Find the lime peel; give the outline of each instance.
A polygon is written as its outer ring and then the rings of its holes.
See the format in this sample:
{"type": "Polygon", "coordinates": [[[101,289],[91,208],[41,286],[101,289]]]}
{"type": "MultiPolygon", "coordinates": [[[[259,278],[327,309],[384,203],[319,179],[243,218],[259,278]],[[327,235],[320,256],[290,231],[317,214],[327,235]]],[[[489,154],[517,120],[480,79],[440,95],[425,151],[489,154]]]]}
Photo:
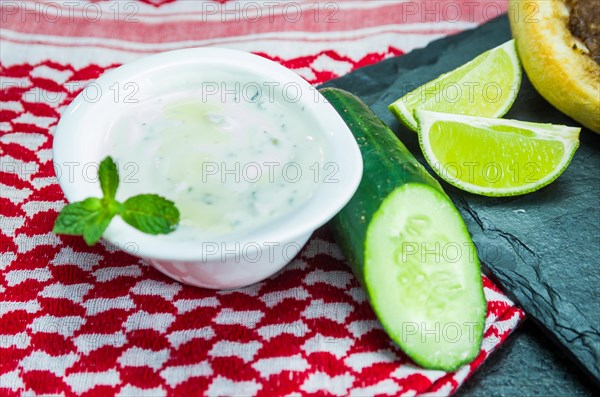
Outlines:
{"type": "Polygon", "coordinates": [[[503,116],[511,107],[518,93],[522,76],[521,68],[514,41],[514,39],[481,54],[469,62],[429,82],[410,92],[390,105],[389,109],[401,122],[414,131],[418,131],[418,124],[413,114],[416,109],[420,109],[476,116],[497,118],[503,116]]]}
{"type": "Polygon", "coordinates": [[[489,196],[512,196],[533,192],[547,185],[559,177],[569,164],[579,144],[580,128],[566,126],[442,113],[423,110],[417,110],[415,114],[420,126],[419,141],[427,162],[439,176],[447,182],[461,189],[472,193],[489,196]]]}

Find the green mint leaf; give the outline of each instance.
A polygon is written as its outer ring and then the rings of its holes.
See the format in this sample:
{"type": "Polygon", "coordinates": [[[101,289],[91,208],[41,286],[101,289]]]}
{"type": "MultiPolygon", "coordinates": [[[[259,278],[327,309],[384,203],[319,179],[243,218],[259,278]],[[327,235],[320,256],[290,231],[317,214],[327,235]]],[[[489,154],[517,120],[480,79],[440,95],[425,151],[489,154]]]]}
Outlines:
{"type": "Polygon", "coordinates": [[[110,212],[107,208],[103,208],[101,212],[95,214],[93,217],[89,218],[85,226],[83,234],[83,238],[88,245],[93,245],[100,240],[103,234],[107,228],[115,214],[114,212],[110,212]]]}
{"type": "Polygon", "coordinates": [[[69,204],[65,206],[59,214],[54,225],[53,232],[57,234],[76,235],[82,235],[88,245],[93,245],[99,240],[116,213],[115,209],[104,206],[103,201],[97,198],[89,198],[82,201],[69,204]]]}
{"type": "Polygon", "coordinates": [[[115,199],[119,181],[118,169],[111,157],[107,156],[99,165],[98,174],[99,180],[103,194],[103,198],[90,198],[66,205],[57,217],[53,230],[55,234],[81,235],[89,246],[99,241],[115,215],[120,214],[125,222],[143,232],[154,235],[171,233],[178,226],[180,215],[173,202],[155,194],[145,194],[131,197],[122,204],[115,199]]]}
{"type": "Polygon", "coordinates": [[[108,156],[99,164],[98,176],[103,194],[105,199],[112,199],[114,200],[118,186],[119,182],[119,177],[118,170],[116,165],[110,156],[108,156]]]}
{"type": "Polygon", "coordinates": [[[78,235],[83,235],[87,222],[94,218],[102,209],[102,203],[101,199],[95,198],[89,198],[83,201],[67,204],[61,211],[55,221],[53,232],[57,234],[78,235]]]}
{"type": "Polygon", "coordinates": [[[150,234],[167,234],[175,230],[179,222],[180,214],[173,202],[155,194],[141,194],[127,199],[123,204],[124,210],[120,213],[123,220],[140,231],[150,234]]]}

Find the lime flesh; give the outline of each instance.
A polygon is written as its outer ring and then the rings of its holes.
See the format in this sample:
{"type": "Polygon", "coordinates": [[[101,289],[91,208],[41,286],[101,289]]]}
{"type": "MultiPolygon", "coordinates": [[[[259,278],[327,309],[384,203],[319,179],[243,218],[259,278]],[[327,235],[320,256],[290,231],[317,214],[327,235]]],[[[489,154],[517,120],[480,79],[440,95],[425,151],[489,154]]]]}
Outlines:
{"type": "Polygon", "coordinates": [[[427,161],[436,173],[447,182],[466,191],[487,196],[510,196],[528,193],[539,189],[555,180],[568,166],[578,146],[580,128],[509,120],[467,116],[417,110],[416,115],[420,125],[420,144],[427,161]]]}
{"type": "Polygon", "coordinates": [[[442,75],[407,94],[390,105],[389,109],[401,122],[414,131],[418,131],[418,125],[414,115],[415,109],[421,109],[449,113],[497,118],[505,114],[513,104],[520,86],[522,73],[515,46],[515,41],[511,40],[478,56],[471,61],[450,72],[442,75]]]}

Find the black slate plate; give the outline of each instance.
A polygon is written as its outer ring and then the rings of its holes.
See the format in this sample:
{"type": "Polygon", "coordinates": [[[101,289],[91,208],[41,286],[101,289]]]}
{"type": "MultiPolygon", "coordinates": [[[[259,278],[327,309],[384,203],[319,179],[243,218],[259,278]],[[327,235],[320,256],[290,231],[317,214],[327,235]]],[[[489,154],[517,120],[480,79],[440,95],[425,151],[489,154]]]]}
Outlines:
{"type": "MultiPolygon", "coordinates": [[[[560,178],[550,185],[534,193],[510,198],[490,198],[469,194],[444,183],[444,188],[462,214],[477,246],[480,258],[489,273],[549,335],[598,384],[600,384],[600,239],[600,136],[584,128],[581,133],[581,144],[568,168],[560,178]]],[[[503,16],[475,29],[431,43],[428,47],[360,69],[323,85],[342,88],[359,95],[396,133],[418,160],[427,166],[418,145],[417,136],[399,124],[387,109],[388,104],[420,85],[470,60],[479,54],[508,40],[511,36],[507,17],[503,16]]],[[[578,124],[549,105],[533,88],[525,75],[516,101],[505,118],[573,125],[578,124]]]]}
{"type": "Polygon", "coordinates": [[[494,354],[483,363],[469,380],[463,384],[453,397],[480,397],[484,396],[503,397],[593,397],[598,395],[598,389],[582,371],[574,370],[572,361],[565,356],[560,349],[556,349],[539,327],[527,319],[494,354]]]}

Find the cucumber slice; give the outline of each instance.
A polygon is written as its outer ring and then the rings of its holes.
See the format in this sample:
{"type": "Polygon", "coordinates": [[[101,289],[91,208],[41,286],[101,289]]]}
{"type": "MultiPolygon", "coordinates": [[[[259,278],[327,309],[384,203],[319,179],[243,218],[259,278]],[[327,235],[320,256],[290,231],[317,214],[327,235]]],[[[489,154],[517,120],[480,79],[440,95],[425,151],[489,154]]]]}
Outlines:
{"type": "Polygon", "coordinates": [[[363,177],[356,193],[350,201],[330,223],[335,238],[342,249],[355,275],[366,291],[371,305],[388,335],[416,363],[426,368],[452,371],[474,359],[479,352],[482,339],[487,306],[483,292],[479,262],[476,251],[462,218],[439,184],[411,154],[386,125],[357,97],[343,90],[327,88],[320,91],[346,122],[358,142],[363,158],[364,168],[363,177]]]}
{"type": "Polygon", "coordinates": [[[445,195],[425,184],[409,183],[397,188],[384,199],[369,225],[365,245],[364,277],[371,303],[385,330],[407,355],[420,365],[429,368],[453,370],[476,357],[479,352],[486,311],[477,253],[460,215],[445,195]]]}

